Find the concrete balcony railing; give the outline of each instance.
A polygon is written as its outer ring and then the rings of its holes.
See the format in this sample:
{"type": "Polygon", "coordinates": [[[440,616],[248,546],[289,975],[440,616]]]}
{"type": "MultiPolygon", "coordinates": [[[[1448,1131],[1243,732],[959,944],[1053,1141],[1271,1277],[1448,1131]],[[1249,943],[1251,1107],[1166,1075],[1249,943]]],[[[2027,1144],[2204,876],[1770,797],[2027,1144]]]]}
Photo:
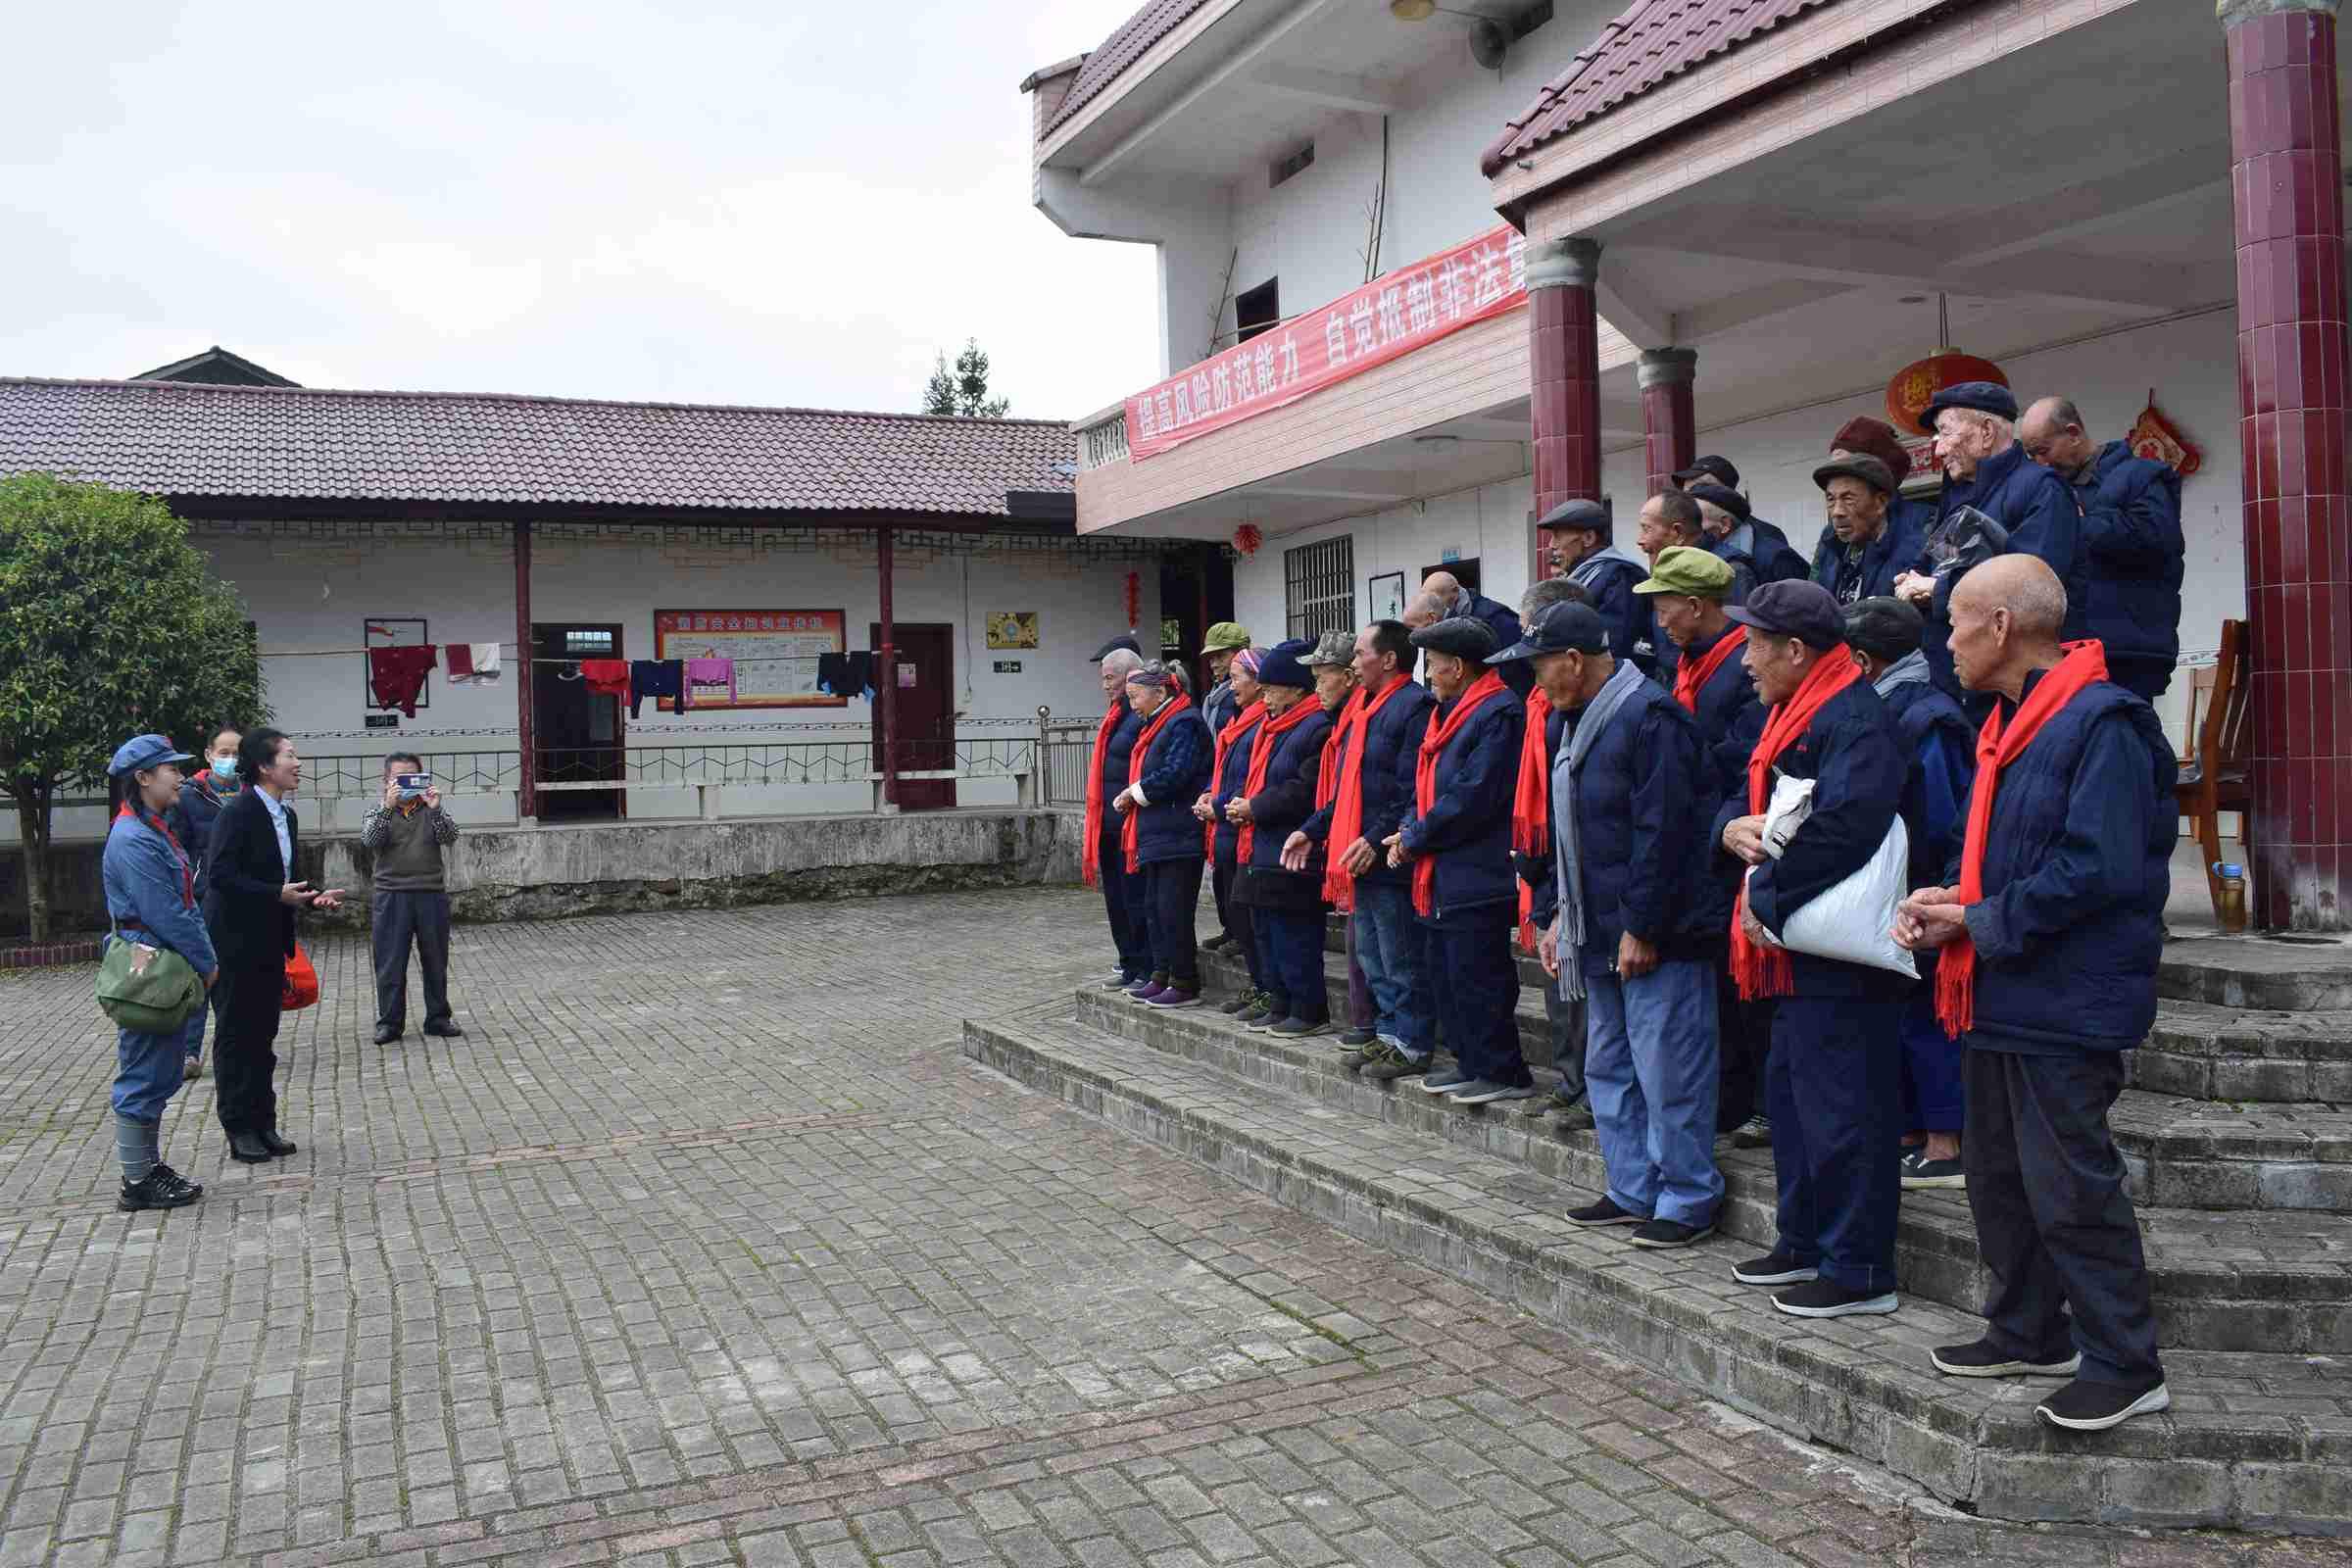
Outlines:
{"type": "Polygon", "coordinates": [[[1080,453],[1080,471],[1090,471],[1110,464],[1128,462],[1130,455],[1125,407],[1121,403],[1075,424],[1080,453]]]}

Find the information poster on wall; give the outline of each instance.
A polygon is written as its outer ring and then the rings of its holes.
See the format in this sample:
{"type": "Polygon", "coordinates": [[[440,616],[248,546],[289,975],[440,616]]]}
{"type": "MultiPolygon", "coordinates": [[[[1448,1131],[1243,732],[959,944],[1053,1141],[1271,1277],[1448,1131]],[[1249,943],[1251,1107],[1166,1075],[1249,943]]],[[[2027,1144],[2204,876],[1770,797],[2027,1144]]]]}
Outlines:
{"type": "MultiPolygon", "coordinates": [[[[771,708],[834,708],[847,706],[848,697],[820,690],[820,664],[847,652],[843,610],[670,610],[654,612],[655,657],[659,660],[727,659],[733,662],[734,695],[722,684],[695,685],[688,711],[771,708]]],[[[677,704],[666,698],[657,700],[662,710],[676,710],[677,704]]]]}

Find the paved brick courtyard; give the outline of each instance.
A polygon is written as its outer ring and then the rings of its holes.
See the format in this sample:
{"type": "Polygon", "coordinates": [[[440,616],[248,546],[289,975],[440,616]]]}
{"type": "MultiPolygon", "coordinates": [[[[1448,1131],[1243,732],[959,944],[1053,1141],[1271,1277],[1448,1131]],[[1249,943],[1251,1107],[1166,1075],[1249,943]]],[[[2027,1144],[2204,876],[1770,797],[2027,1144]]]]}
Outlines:
{"type": "Polygon", "coordinates": [[[464,1039],[374,1048],[365,943],[332,940],[317,952],[326,1000],[281,1036],[281,1097],[301,1154],[257,1171],[225,1161],[208,1081],[190,1086],[166,1123],[166,1158],[209,1188],[201,1206],[166,1215],[118,1213],[107,1106],[113,1039],[89,999],[89,969],[0,973],[0,1564],[2265,1564],[2352,1562],[2332,1544],[1989,1527],[1907,1500],[1903,1487],[1790,1444],[1642,1370],[963,1063],[955,1038],[963,1017],[1014,1009],[1102,967],[1100,906],[1090,894],[1026,891],[458,929],[452,967],[464,1039]]]}

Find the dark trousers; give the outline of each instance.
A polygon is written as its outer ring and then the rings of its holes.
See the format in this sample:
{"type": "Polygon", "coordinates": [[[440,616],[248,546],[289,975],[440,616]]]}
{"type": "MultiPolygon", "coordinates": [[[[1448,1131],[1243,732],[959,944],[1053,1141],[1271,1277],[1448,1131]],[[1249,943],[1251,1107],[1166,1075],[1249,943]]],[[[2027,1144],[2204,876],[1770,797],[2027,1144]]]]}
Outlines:
{"type": "Polygon", "coordinates": [[[1106,833],[1100,846],[1099,881],[1120,968],[1130,982],[1146,978],[1152,972],[1148,931],[1137,907],[1139,888],[1130,888],[1131,878],[1125,867],[1124,850],[1117,832],[1106,833]]]}
{"type": "Polygon", "coordinates": [[[1769,1116],[1766,1071],[1773,1041],[1773,1014],[1778,999],[1741,1000],[1729,970],[1727,957],[1715,965],[1720,1060],[1717,1129],[1720,1133],[1736,1128],[1752,1116],[1769,1116]]]}
{"type": "Polygon", "coordinates": [[[275,1129],[278,1120],[273,1079],[276,1060],[273,1049],[280,1025],[285,964],[281,956],[263,964],[221,968],[216,987],[220,1002],[214,1064],[217,1109],[223,1130],[231,1136],[275,1129]]]}
{"type": "Polygon", "coordinates": [[[1218,858],[1213,868],[1212,885],[1217,893],[1221,918],[1248,969],[1251,990],[1263,989],[1262,961],[1255,937],[1252,908],[1232,896],[1239,869],[1237,860],[1230,852],[1218,858]]]}
{"type": "Polygon", "coordinates": [[[1352,919],[1344,925],[1344,949],[1347,958],[1348,994],[1347,1001],[1347,1020],[1348,1027],[1355,1029],[1371,1029],[1375,1027],[1376,1006],[1368,976],[1359,961],[1356,950],[1356,933],[1352,919]]]}
{"type": "Polygon", "coordinates": [[[1923,978],[1904,1006],[1901,1039],[1903,1054],[1900,1078],[1904,1132],[1957,1133],[1962,1130],[1965,1106],[1962,1074],[1963,1047],[1945,1032],[1935,1008],[1936,951],[1915,954],[1923,978]]]}
{"type": "Polygon", "coordinates": [[[1572,1098],[1586,1094],[1587,1010],[1585,1002],[1562,999],[1558,980],[1547,978],[1543,989],[1551,1064],[1561,1077],[1563,1090],[1572,1098]]]}
{"type": "Polygon", "coordinates": [[[2149,1279],[2123,1161],[2110,1133],[2107,1115],[2125,1083],[2121,1056],[2108,1051],[2048,1057],[1971,1049],[1963,1054],[1967,1107],[1962,1152],[1981,1255],[1991,1277],[1985,1309],[1988,1342],[2010,1356],[2045,1363],[2081,1349],[2083,1380],[2144,1388],[2161,1380],[2149,1279]]]}
{"type": "Polygon", "coordinates": [[[1848,1290],[1884,1293],[1895,1290],[1894,1251],[1899,1187],[1897,1034],[1903,1003],[1846,998],[1781,997],[1776,1003],[1767,1078],[1778,1193],[1779,1249],[1800,1264],[1817,1264],[1822,1277],[1848,1290]]]}
{"type": "Polygon", "coordinates": [[[1213,856],[1209,868],[1209,879],[1220,930],[1223,935],[1247,951],[1249,944],[1243,936],[1241,922],[1246,913],[1233,903],[1232,894],[1238,867],[1234,854],[1228,852],[1213,856]]]}
{"type": "Polygon", "coordinates": [[[405,1026],[407,969],[412,944],[416,949],[423,984],[426,1027],[447,1023],[452,1019],[447,988],[451,906],[445,891],[381,891],[371,894],[371,941],[376,989],[376,1021],[379,1026],[405,1026]]]}
{"type": "Polygon", "coordinates": [[[1263,988],[1271,998],[1271,1014],[1318,1023],[1328,1021],[1328,1000],[1323,969],[1324,914],[1319,906],[1300,910],[1256,907],[1251,910],[1251,921],[1259,947],[1263,988]]]}
{"type": "Polygon", "coordinates": [[[1448,916],[1446,924],[1427,926],[1427,960],[1440,1036],[1463,1071],[1478,1079],[1512,1086],[1532,1086],[1533,1078],[1519,1049],[1515,1013],[1520,982],[1511,950],[1516,906],[1497,902],[1490,911],[1478,908],[1448,916]]]}
{"type": "Polygon", "coordinates": [[[1177,859],[1148,863],[1138,872],[1144,891],[1144,907],[1152,972],[1169,976],[1173,985],[1197,993],[1200,987],[1195,922],[1204,862],[1202,857],[1193,856],[1177,859]]]}

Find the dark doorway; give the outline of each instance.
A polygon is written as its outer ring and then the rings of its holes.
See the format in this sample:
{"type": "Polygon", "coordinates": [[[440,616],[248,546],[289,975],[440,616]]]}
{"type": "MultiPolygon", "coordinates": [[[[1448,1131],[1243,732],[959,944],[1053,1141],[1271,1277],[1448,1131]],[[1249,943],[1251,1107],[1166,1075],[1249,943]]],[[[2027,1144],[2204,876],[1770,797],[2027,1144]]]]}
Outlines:
{"type": "MultiPolygon", "coordinates": [[[[1433,573],[1442,571],[1449,573],[1474,597],[1482,592],[1479,557],[1428,565],[1422,569],[1422,579],[1433,573]]],[[[1408,598],[1419,590],[1417,581],[1408,592],[1408,598]]]]}
{"type": "Polygon", "coordinates": [[[1242,292],[1236,298],[1236,317],[1239,342],[1247,342],[1280,322],[1278,278],[1270,278],[1264,283],[1242,292]]]}
{"type": "MultiPolygon", "coordinates": [[[[624,780],[625,739],[621,722],[621,698],[592,694],[572,664],[532,662],[531,669],[536,755],[532,761],[541,791],[538,797],[540,820],[614,820],[625,816],[625,795],[622,789],[544,789],[546,785],[624,780]]],[[[533,623],[534,658],[558,660],[625,658],[621,625],[606,623],[533,623]]]]}
{"type": "MultiPolygon", "coordinates": [[[[1233,564],[1222,546],[1206,543],[1179,556],[1163,558],[1159,574],[1162,658],[1180,658],[1195,684],[1191,693],[1197,701],[1208,690],[1208,673],[1201,648],[1209,626],[1234,617],[1233,564]]],[[[1282,638],[1259,633],[1253,640],[1268,647],[1282,638]]]]}
{"type": "MultiPolygon", "coordinates": [[[[948,624],[896,622],[894,630],[896,671],[882,671],[882,677],[894,680],[893,728],[901,743],[898,764],[902,772],[951,768],[956,765],[956,708],[955,628],[948,624]]],[[[901,779],[896,802],[902,810],[953,808],[958,804],[955,779],[901,779]]],[[[880,623],[870,623],[868,647],[880,647],[880,623]]],[[[876,742],[874,766],[882,766],[880,744],[876,742]]]]}

